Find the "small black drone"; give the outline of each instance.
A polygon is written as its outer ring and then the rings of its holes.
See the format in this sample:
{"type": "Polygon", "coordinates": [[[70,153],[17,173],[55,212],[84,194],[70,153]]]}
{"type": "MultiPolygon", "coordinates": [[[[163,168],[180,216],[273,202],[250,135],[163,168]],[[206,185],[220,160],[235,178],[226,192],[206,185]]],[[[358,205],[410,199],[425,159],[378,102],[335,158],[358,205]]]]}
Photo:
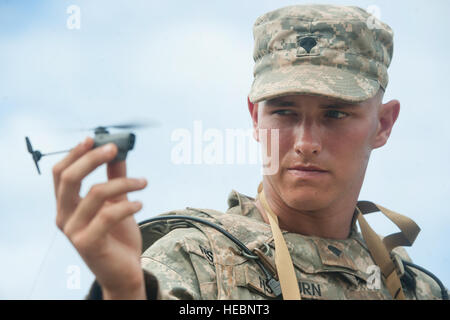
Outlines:
{"type": "MultiPolygon", "coordinates": [[[[136,138],[135,134],[130,132],[126,133],[109,134],[108,128],[123,129],[133,129],[147,127],[151,125],[147,123],[129,123],[131,124],[126,124],[107,126],[101,126],[88,130],[94,130],[95,135],[94,138],[94,148],[110,143],[114,143],[118,148],[118,152],[115,158],[111,162],[121,161],[125,160],[128,152],[133,149],[136,138]]],[[[33,150],[29,137],[25,137],[28,152],[32,154],[32,157],[36,166],[38,173],[41,174],[38,162],[44,156],[52,155],[71,151],[72,149],[43,154],[38,150],[33,150]]]]}

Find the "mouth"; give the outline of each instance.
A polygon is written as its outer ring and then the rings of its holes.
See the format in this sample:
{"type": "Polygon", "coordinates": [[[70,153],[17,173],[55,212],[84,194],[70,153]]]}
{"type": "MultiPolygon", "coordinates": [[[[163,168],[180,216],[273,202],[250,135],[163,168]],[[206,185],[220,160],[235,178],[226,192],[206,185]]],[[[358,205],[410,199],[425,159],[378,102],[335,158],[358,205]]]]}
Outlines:
{"type": "Polygon", "coordinates": [[[288,172],[293,175],[297,177],[305,179],[314,178],[318,178],[323,176],[328,173],[328,171],[320,167],[311,165],[299,165],[288,168],[288,172]]]}

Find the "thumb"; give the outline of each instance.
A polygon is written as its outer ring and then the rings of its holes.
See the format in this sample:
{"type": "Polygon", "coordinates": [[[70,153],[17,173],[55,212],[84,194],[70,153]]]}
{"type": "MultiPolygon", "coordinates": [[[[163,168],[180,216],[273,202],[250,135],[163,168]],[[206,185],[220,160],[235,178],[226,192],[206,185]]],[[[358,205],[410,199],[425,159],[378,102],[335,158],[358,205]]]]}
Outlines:
{"type": "Polygon", "coordinates": [[[108,163],[107,166],[107,174],[108,180],[112,180],[113,179],[122,177],[126,177],[126,162],[125,160],[123,161],[119,161],[112,163],[108,163]]]}
{"type": "MultiPolygon", "coordinates": [[[[126,164],[125,160],[123,161],[116,161],[107,163],[107,173],[108,181],[113,179],[122,177],[126,177],[126,164]]],[[[116,157],[119,151],[117,145],[113,144],[112,145],[114,150],[114,154],[116,157]]]]}

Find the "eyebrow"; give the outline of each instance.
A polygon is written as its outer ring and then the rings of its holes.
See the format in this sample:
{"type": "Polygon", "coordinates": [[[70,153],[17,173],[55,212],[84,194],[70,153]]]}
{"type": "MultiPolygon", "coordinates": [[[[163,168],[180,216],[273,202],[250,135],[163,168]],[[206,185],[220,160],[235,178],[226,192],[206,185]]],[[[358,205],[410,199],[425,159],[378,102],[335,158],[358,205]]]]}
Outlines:
{"type": "MultiPolygon", "coordinates": [[[[321,103],[318,107],[325,109],[337,109],[352,108],[360,106],[357,104],[352,104],[335,101],[334,102],[326,103],[321,103]]],[[[273,100],[267,100],[265,103],[266,106],[271,107],[291,107],[296,106],[296,103],[290,100],[271,99],[273,100]]]]}
{"type": "Polygon", "coordinates": [[[331,103],[329,104],[320,104],[320,107],[324,109],[341,109],[350,108],[354,108],[360,106],[357,104],[353,104],[335,103],[331,103]]]}
{"type": "Polygon", "coordinates": [[[291,101],[285,100],[274,99],[270,100],[267,100],[265,103],[265,105],[271,107],[288,106],[295,106],[295,103],[291,101]]]}

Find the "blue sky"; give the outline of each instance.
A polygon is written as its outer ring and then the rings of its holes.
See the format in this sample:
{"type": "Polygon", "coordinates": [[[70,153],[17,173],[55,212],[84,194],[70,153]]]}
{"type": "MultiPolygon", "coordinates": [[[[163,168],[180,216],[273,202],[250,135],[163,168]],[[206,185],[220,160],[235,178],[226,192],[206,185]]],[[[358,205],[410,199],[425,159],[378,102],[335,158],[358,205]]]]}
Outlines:
{"type": "MultiPolygon", "coordinates": [[[[127,159],[129,176],[147,178],[150,185],[143,191],[131,194],[130,199],[143,200],[144,208],[135,218],[140,221],[168,210],[189,206],[226,210],[226,197],[232,189],[254,196],[260,179],[259,165],[176,165],[171,162],[172,131],[182,128],[192,130],[196,120],[202,121],[204,128],[227,129],[249,129],[251,124],[246,105],[246,99],[252,80],[253,23],[258,16],[270,10],[297,3],[325,3],[314,1],[175,1],[12,1],[0,0],[0,146],[4,156],[0,158],[0,190],[2,222],[0,226],[0,299],[81,299],[86,293],[94,277],[68,241],[56,228],[51,168],[63,156],[45,157],[40,163],[42,175],[38,175],[25,146],[24,136],[30,136],[35,148],[45,152],[70,148],[89,134],[76,129],[139,119],[157,119],[162,125],[158,128],[137,132],[136,147],[127,159]],[[71,31],[66,25],[69,5],[77,5],[81,11],[81,29],[71,31]],[[80,289],[67,288],[69,266],[80,267],[80,289]]],[[[373,152],[360,199],[371,200],[414,219],[422,229],[413,247],[407,250],[415,262],[434,272],[446,285],[450,284],[449,215],[447,203],[450,193],[449,173],[450,135],[447,122],[450,112],[447,96],[449,67],[448,59],[449,1],[327,1],[333,4],[357,5],[363,8],[375,5],[380,9],[381,18],[394,29],[394,57],[390,70],[390,82],[384,100],[397,99],[401,102],[400,116],[387,145],[373,152]]],[[[368,219],[378,233],[386,234],[396,230],[379,215],[368,219]]],[[[82,195],[91,185],[105,180],[105,170],[101,167],[84,181],[82,195]]]]}

